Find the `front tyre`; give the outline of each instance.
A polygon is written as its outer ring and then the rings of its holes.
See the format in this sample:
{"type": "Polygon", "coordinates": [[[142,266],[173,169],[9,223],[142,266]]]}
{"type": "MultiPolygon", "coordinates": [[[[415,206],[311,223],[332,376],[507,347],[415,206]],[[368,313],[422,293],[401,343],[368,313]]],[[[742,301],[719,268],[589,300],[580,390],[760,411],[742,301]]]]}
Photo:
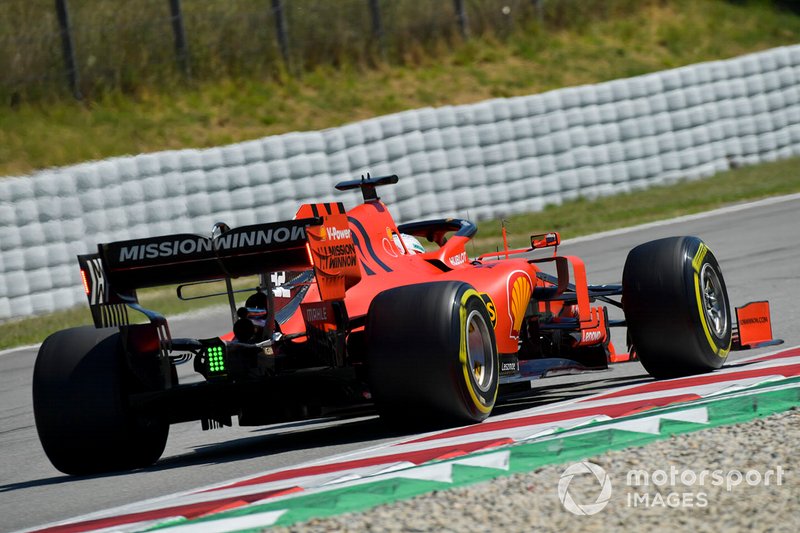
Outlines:
{"type": "Polygon", "coordinates": [[[623,273],[623,304],[630,340],[644,368],[655,378],[669,378],[708,372],[721,367],[727,358],[731,345],[731,319],[730,306],[725,283],[717,260],[705,243],[696,237],[673,237],[653,241],[637,246],[628,254],[623,273]]]}
{"type": "Polygon", "coordinates": [[[366,332],[366,347],[370,390],[382,416],[394,423],[408,426],[425,425],[448,425],[479,422],[488,417],[494,405],[498,389],[499,367],[495,336],[485,303],[475,289],[463,282],[434,282],[395,288],[382,292],[373,300],[368,313],[366,332]]]}
{"type": "Polygon", "coordinates": [[[93,327],[82,327],[60,331],[48,337],[40,348],[34,368],[33,383],[33,405],[37,431],[46,455],[57,469],[67,474],[81,475],[136,468],[153,464],[162,454],[166,443],[169,427],[167,422],[154,415],[134,411],[128,404],[128,393],[141,388],[126,370],[119,331],[115,329],[97,329],[93,327]]]}

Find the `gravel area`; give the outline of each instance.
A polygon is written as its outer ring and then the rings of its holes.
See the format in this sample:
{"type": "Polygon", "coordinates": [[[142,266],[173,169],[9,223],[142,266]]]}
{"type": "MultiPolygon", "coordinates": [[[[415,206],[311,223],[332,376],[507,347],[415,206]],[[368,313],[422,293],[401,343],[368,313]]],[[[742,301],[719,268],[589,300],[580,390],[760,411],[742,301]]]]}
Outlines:
{"type": "MultiPolygon", "coordinates": [[[[374,532],[575,531],[605,531],[609,530],[726,532],[739,531],[800,531],[800,477],[798,473],[797,447],[800,442],[800,408],[735,426],[725,426],[669,438],[644,447],[606,453],[587,459],[606,470],[611,481],[612,493],[607,506],[592,516],[577,516],[564,509],[558,495],[559,480],[569,464],[546,467],[530,473],[514,475],[467,487],[437,492],[424,496],[374,508],[369,511],[310,521],[285,528],[275,528],[268,531],[317,532],[374,532]],[[645,470],[651,477],[651,485],[645,486],[627,482],[630,470],[645,470]],[[768,486],[763,482],[767,471],[772,471],[768,486]],[[703,485],[698,484],[703,470],[707,470],[703,485]],[[739,485],[736,471],[743,475],[739,485]],[[676,479],[671,486],[670,474],[676,479]]],[[[600,484],[593,474],[574,475],[566,490],[579,505],[594,504],[600,493],[600,484]]]]}

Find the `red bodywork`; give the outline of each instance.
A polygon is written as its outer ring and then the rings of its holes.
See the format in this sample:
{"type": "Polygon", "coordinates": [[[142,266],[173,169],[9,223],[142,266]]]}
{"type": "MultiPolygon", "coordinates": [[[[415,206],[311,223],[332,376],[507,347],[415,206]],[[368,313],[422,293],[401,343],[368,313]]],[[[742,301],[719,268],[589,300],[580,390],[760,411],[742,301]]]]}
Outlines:
{"type": "MultiPolygon", "coordinates": [[[[467,249],[471,237],[456,234],[445,241],[440,248],[415,255],[399,245],[401,232],[385,205],[376,198],[355,207],[346,213],[350,237],[336,240],[339,245],[354,244],[360,281],[350,272],[339,275],[341,284],[348,286],[344,300],[350,319],[366,315],[373,298],[380,292],[393,287],[433,281],[459,280],[469,283],[482,295],[487,304],[496,334],[498,354],[513,354],[518,353],[521,327],[526,315],[530,315],[529,304],[536,289],[547,291],[547,298],[536,298],[536,312],[557,322],[561,319],[577,319],[575,347],[608,345],[611,361],[628,360],[616,354],[610,344],[605,309],[590,303],[584,264],[579,258],[572,256],[553,256],[535,259],[523,258],[520,254],[533,249],[507,251],[484,255],[478,260],[469,260],[467,249]],[[573,283],[577,302],[566,305],[557,298],[566,291],[573,283]],[[539,276],[544,265],[552,265],[557,273],[556,278],[539,276]]],[[[336,207],[329,204],[303,205],[295,218],[301,218],[319,215],[325,220],[323,227],[337,227],[341,233],[343,215],[335,213],[336,207]]],[[[336,278],[338,272],[319,267],[319,254],[314,253],[318,284],[312,284],[304,299],[304,307],[321,301],[318,285],[328,286],[328,278],[336,278]]],[[[298,312],[280,327],[283,332],[289,334],[306,332],[308,319],[298,312]]],[[[325,233],[308,228],[311,236],[325,233]]],[[[553,246],[541,240],[539,246],[553,246]]]]}

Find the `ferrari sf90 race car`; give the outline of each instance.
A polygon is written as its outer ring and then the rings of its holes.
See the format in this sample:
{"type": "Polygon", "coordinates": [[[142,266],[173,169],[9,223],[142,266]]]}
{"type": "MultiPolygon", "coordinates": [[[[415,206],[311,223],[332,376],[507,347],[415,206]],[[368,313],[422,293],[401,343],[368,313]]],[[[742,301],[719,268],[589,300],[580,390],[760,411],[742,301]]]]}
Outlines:
{"type": "Polygon", "coordinates": [[[674,237],[641,244],[628,253],[620,284],[589,285],[582,259],[557,253],[561,238],[555,231],[531,236],[529,248],[509,250],[504,237],[501,251],[470,258],[466,247],[478,230],[471,221],[453,218],[396,224],[375,188],[398,182],[395,176],[339,182],[338,190],[360,189],[364,202],[347,211],[341,203],[302,204],[292,220],[232,228],[217,222],[209,236],[181,234],[100,244],[97,253],[77,257],[94,325],[57,332],[43,341],[35,365],[33,387],[35,422],[44,450],[56,469],[75,475],[143,467],[157,461],[164,450],[170,424],[200,419],[204,430],[238,423],[247,426],[335,415],[373,407],[389,424],[441,426],[480,422],[490,415],[499,395],[517,391],[533,379],[560,374],[607,369],[610,364],[637,359],[655,379],[713,371],[723,364],[730,350],[773,343],[767,302],[751,303],[732,312],[720,267],[708,246],[696,237],[674,237]],[[208,338],[173,338],[166,318],[138,303],[137,289],[177,284],[177,296],[186,300],[189,290],[208,282],[224,283],[233,321],[208,338]],[[610,340],[609,327],[627,326],[627,352],[618,352],[610,340]],[[201,380],[179,380],[176,366],[190,361],[201,380]],[[231,280],[245,277],[255,280],[248,289],[231,280]],[[609,308],[622,316],[612,319],[609,308]]]}

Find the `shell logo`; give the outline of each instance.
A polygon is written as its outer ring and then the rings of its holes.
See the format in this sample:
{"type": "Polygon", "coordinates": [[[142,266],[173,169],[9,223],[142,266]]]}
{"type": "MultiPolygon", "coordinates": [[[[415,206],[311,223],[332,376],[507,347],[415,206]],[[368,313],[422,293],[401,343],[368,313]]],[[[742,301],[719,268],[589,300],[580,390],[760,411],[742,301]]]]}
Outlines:
{"type": "Polygon", "coordinates": [[[511,336],[517,338],[530,300],[532,289],[531,282],[525,273],[519,273],[516,278],[509,278],[510,295],[509,300],[509,308],[512,321],[512,329],[511,336]]]}

